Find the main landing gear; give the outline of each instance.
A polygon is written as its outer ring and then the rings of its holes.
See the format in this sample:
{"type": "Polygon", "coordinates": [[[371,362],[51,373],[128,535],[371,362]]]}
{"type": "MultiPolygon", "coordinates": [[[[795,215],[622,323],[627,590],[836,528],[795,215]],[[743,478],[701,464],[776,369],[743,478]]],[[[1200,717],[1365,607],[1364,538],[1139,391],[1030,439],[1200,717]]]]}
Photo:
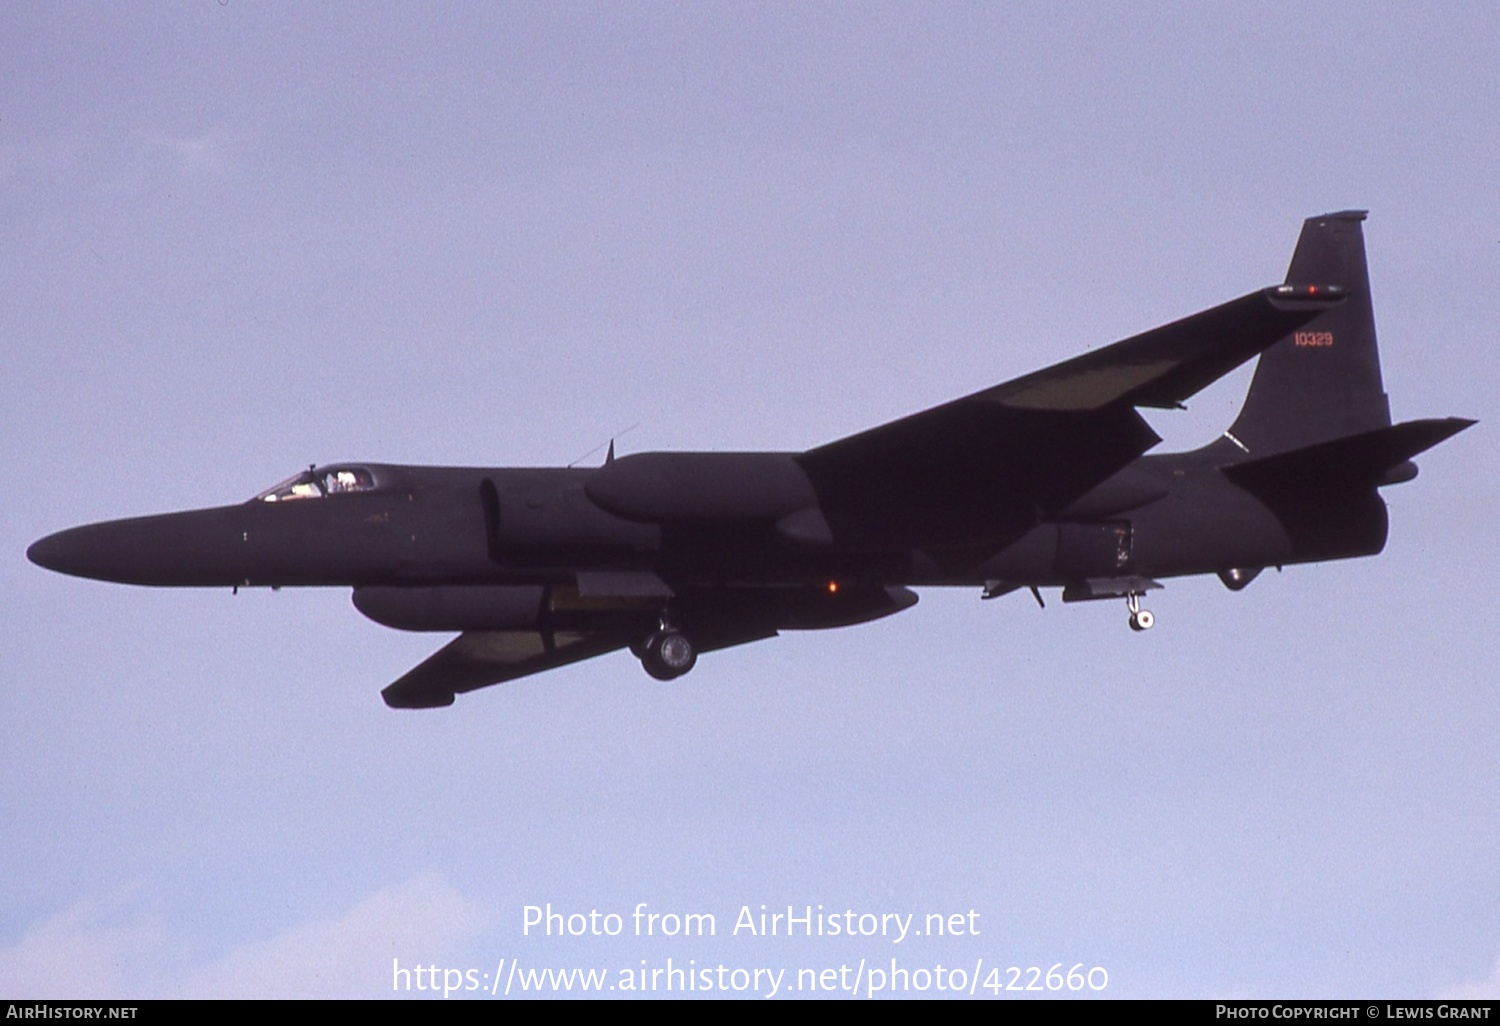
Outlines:
{"type": "Polygon", "coordinates": [[[1129,625],[1133,631],[1142,632],[1150,629],[1154,624],[1154,616],[1150,611],[1140,607],[1140,593],[1133,592],[1126,594],[1127,607],[1129,611],[1129,625]]]}
{"type": "Polygon", "coordinates": [[[655,679],[665,681],[677,678],[689,672],[694,667],[697,657],[696,647],[687,636],[663,618],[661,626],[641,642],[632,646],[632,651],[639,657],[646,672],[655,679]]]}

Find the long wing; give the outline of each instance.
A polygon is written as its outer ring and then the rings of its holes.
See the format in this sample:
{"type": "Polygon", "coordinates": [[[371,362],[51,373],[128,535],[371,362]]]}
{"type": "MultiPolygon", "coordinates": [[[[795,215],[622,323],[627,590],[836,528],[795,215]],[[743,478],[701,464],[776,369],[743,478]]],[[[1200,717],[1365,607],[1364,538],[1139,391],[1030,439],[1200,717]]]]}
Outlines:
{"type": "Polygon", "coordinates": [[[473,631],[464,633],[382,691],[386,705],[395,708],[430,708],[452,705],[456,694],[511,680],[601,655],[627,646],[631,638],[621,632],[549,632],[527,631],[505,632],[473,631]]]}
{"type": "Polygon", "coordinates": [[[1338,302],[1338,295],[1310,288],[1291,295],[1286,287],[1266,289],[1031,374],[803,453],[796,458],[812,483],[835,538],[843,544],[908,545],[930,551],[998,548],[1028,530],[1042,513],[1058,510],[1147,451],[1161,440],[1135,410],[1135,406],[1174,407],[1338,302]]]}
{"type": "MultiPolygon", "coordinates": [[[[393,708],[432,708],[452,705],[457,694],[517,679],[622,649],[640,637],[640,630],[616,626],[605,629],[543,632],[535,631],[469,631],[462,634],[381,692],[386,704],[393,708]]],[[[692,633],[700,654],[774,637],[778,630],[753,618],[743,623],[711,616],[696,622],[692,633]]]]}

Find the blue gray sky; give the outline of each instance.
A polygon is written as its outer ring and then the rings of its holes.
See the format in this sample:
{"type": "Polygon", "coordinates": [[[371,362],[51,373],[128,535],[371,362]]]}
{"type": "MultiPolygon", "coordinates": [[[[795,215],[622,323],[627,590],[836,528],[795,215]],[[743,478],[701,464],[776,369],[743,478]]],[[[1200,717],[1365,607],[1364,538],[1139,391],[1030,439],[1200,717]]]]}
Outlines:
{"type": "MultiPolygon", "coordinates": [[[[1500,16],[1486,5],[1247,4],[264,4],[203,1],[148,5],[9,4],[0,9],[0,542],[4,757],[0,765],[0,993],[16,996],[389,995],[393,963],[471,969],[705,965],[752,969],[899,966],[1104,967],[1113,997],[1500,995],[1496,475],[1500,241],[1500,16]],[[1158,628],[1136,637],[1116,603],[1072,606],[937,590],[893,620],[711,654],[684,680],[662,686],[622,653],[414,714],[386,710],[377,692],[446,639],[387,631],[361,618],[342,591],[165,592],[66,579],[25,562],[29,541],[80,522],[240,501],[315,460],[557,466],[624,430],[619,449],[802,449],[1006,379],[1280,280],[1303,217],[1369,207],[1366,232],[1387,386],[1397,418],[1463,414],[1483,423],[1424,457],[1420,479],[1389,491],[1392,540],[1379,558],[1269,573],[1238,595],[1211,579],[1174,581],[1151,601],[1158,628]],[[730,932],[740,908],[977,914],[978,937],[758,938],[730,932]],[[714,913],[715,938],[548,938],[523,934],[524,907],[578,911],[714,913]]],[[[1173,449],[1206,443],[1229,423],[1248,379],[1241,372],[1155,424],[1173,449]]]]}

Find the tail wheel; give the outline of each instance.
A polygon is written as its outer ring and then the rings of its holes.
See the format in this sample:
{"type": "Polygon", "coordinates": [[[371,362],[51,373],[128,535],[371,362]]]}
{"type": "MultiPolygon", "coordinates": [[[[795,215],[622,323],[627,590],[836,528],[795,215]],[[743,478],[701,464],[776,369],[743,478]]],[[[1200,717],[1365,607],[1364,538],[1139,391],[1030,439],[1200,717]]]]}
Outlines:
{"type": "Polygon", "coordinates": [[[687,636],[676,630],[669,629],[656,632],[645,640],[641,661],[647,673],[659,680],[672,680],[689,672],[695,666],[697,655],[695,647],[687,636]]]}
{"type": "Polygon", "coordinates": [[[1137,592],[1128,592],[1126,596],[1127,608],[1129,612],[1129,626],[1133,631],[1142,632],[1150,629],[1154,624],[1154,617],[1151,612],[1140,607],[1141,594],[1137,592]]]}

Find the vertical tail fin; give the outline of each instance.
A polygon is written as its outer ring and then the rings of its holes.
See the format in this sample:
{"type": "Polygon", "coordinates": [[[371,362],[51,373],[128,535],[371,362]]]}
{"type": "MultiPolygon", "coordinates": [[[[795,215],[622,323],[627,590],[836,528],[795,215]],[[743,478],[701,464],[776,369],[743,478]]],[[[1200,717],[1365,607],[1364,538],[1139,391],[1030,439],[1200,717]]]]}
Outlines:
{"type": "Polygon", "coordinates": [[[1336,286],[1344,290],[1345,300],[1262,353],[1244,405],[1228,436],[1256,458],[1390,426],[1391,421],[1380,368],[1361,223],[1367,215],[1365,211],[1343,211],[1306,220],[1285,280],[1288,286],[1336,286]]]}

